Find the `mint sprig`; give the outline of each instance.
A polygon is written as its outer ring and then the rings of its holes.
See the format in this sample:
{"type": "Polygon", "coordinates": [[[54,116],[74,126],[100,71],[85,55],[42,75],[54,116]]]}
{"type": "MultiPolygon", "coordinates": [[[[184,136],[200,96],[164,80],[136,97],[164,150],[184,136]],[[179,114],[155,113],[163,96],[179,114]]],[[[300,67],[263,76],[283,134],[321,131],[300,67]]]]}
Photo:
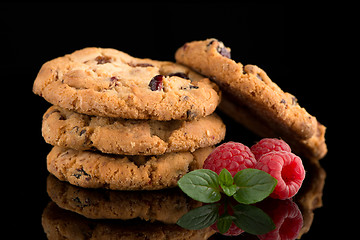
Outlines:
{"type": "Polygon", "coordinates": [[[185,194],[194,199],[206,203],[213,203],[219,201],[221,198],[221,192],[231,197],[232,195],[238,203],[251,204],[261,201],[271,194],[277,184],[277,180],[267,173],[257,169],[245,169],[240,171],[233,177],[227,169],[222,170],[219,175],[208,169],[200,169],[191,172],[185,175],[178,181],[178,185],[185,194]]]}
{"type": "Polygon", "coordinates": [[[226,233],[229,229],[232,223],[241,229],[249,233],[257,235],[264,234],[276,228],[271,218],[264,212],[255,206],[249,205],[263,200],[272,193],[278,181],[267,173],[257,169],[245,169],[240,171],[233,177],[227,169],[223,169],[218,176],[218,174],[208,169],[199,169],[191,172],[185,175],[178,181],[178,185],[186,195],[194,199],[208,204],[190,211],[180,218],[177,223],[180,226],[187,229],[196,230],[208,227],[215,223],[220,233],[226,233]],[[233,197],[238,203],[234,207],[228,197],[233,197]],[[219,207],[223,204],[225,211],[223,214],[219,215],[219,207]],[[226,194],[225,199],[221,199],[222,193],[226,194]],[[228,213],[228,206],[231,210],[233,214],[228,213]]]}

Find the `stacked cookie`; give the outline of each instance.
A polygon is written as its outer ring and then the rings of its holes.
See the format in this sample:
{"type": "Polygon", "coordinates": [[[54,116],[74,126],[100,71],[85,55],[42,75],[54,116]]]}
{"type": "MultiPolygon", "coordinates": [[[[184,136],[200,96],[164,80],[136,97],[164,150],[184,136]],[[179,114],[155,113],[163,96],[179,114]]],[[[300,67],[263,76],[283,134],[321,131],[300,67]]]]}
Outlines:
{"type": "Polygon", "coordinates": [[[212,146],[220,142],[225,136],[225,126],[219,117],[213,113],[220,101],[220,92],[215,84],[184,66],[170,62],[134,58],[125,53],[112,49],[86,48],[52,60],[43,65],[34,83],[33,91],[54,105],[47,110],[43,117],[42,133],[46,142],[55,146],[47,156],[48,170],[59,179],[79,186],[93,188],[107,188],[117,190],[149,190],[166,188],[176,186],[177,180],[189,171],[202,167],[203,162],[212,150],[212,146]]]}

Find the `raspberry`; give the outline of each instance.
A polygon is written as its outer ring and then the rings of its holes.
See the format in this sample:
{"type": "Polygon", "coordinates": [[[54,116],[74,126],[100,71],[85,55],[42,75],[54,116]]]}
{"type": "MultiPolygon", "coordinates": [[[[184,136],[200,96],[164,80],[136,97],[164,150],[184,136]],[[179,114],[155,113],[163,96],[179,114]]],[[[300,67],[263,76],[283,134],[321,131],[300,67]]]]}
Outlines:
{"type": "Polygon", "coordinates": [[[303,218],[301,212],[296,204],[292,201],[288,199],[288,200],[267,199],[256,206],[259,207],[270,216],[276,226],[275,230],[272,231],[263,235],[258,235],[258,238],[262,240],[277,239],[294,239],[298,236],[301,229],[303,225],[303,218]]]}
{"type": "Polygon", "coordinates": [[[254,168],[255,164],[256,164],[256,160],[253,154],[248,147],[240,143],[234,142],[227,142],[217,147],[207,158],[204,163],[203,168],[205,169],[209,169],[219,174],[223,168],[226,168],[231,174],[233,176],[239,171],[248,168],[254,168]]]}
{"type": "Polygon", "coordinates": [[[280,199],[287,199],[293,197],[297,193],[300,188],[305,177],[305,171],[301,160],[299,157],[292,153],[284,151],[274,151],[265,154],[261,156],[254,168],[265,171],[278,180],[278,182],[273,192],[269,197],[280,199]]]}
{"type": "Polygon", "coordinates": [[[256,159],[259,160],[260,157],[265,154],[272,151],[282,151],[291,152],[291,149],[289,145],[284,141],[279,139],[273,138],[265,138],[263,139],[254,145],[250,148],[256,159]]]}

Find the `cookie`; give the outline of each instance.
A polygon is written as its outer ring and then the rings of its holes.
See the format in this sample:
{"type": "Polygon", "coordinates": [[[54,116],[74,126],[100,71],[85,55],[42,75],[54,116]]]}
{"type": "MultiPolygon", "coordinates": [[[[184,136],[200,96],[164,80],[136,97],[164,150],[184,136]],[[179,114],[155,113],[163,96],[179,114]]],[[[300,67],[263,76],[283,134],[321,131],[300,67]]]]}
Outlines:
{"type": "Polygon", "coordinates": [[[71,185],[69,183],[60,181],[50,174],[47,179],[47,192],[50,198],[61,208],[75,212],[87,218],[94,219],[115,219],[128,220],[137,218],[148,221],[159,221],[168,224],[175,224],[181,217],[192,209],[203,205],[199,202],[194,200],[185,195],[179,188],[174,188],[155,191],[120,191],[93,189],[87,189],[71,185]]]}
{"type": "Polygon", "coordinates": [[[220,98],[220,93],[217,86],[208,79],[192,71],[187,67],[170,62],[135,58],[115,49],[91,48],[86,48],[47,62],[41,68],[34,82],[33,92],[43,97],[49,102],[55,105],[84,114],[100,116],[133,119],[148,119],[161,120],[184,119],[194,119],[211,114],[219,104],[220,98]]]}
{"type": "Polygon", "coordinates": [[[167,240],[171,239],[184,240],[206,240],[216,232],[210,227],[199,230],[187,230],[175,224],[166,224],[158,222],[135,221],[133,220],[122,221],[114,220],[96,220],[88,219],[75,213],[59,208],[54,202],[50,202],[43,211],[42,218],[42,225],[48,239],[104,239],[137,240],[143,239],[150,240],[167,240]]]}
{"type": "MultiPolygon", "coordinates": [[[[230,48],[225,47],[223,43],[215,39],[208,39],[203,41],[195,41],[185,44],[177,50],[175,57],[177,62],[188,66],[202,74],[209,77],[217,83],[227,98],[227,105],[221,103],[220,108],[236,119],[241,119],[243,114],[238,115],[235,109],[238,105],[255,118],[267,125],[266,130],[275,133],[276,137],[292,139],[296,142],[305,141],[314,137],[319,139],[319,144],[324,145],[325,141],[320,143],[321,139],[324,139],[325,130],[324,126],[319,132],[319,124],[315,117],[309,114],[304,108],[300,107],[295,96],[281,90],[279,86],[272,82],[265,72],[255,65],[248,65],[244,66],[231,59],[230,48]],[[233,111],[227,110],[229,103],[234,104],[233,111]],[[316,137],[320,132],[321,136],[316,137]]],[[[253,122],[246,119],[239,121],[247,126],[253,122]]],[[[326,146],[322,149],[322,153],[317,155],[323,157],[326,153],[326,146]]]]}
{"type": "Polygon", "coordinates": [[[100,117],[81,114],[70,111],[57,106],[52,106],[46,112],[43,117],[42,132],[44,138],[47,143],[57,146],[82,150],[98,150],[104,153],[131,155],[159,155],[167,152],[190,151],[194,151],[199,148],[211,146],[216,144],[223,140],[225,135],[225,126],[220,118],[214,113],[208,116],[190,121],[180,120],[165,121],[147,120],[129,120],[117,118],[100,117]]]}
{"type": "Polygon", "coordinates": [[[203,148],[199,149],[192,153],[188,152],[168,153],[163,155],[153,156],[127,156],[103,154],[98,152],[81,151],[72,149],[67,149],[55,146],[50,152],[47,157],[47,170],[62,181],[67,181],[74,185],[87,188],[103,188],[115,190],[152,190],[168,188],[177,186],[177,181],[189,171],[202,168],[203,163],[212,150],[212,147],[203,148]]]}

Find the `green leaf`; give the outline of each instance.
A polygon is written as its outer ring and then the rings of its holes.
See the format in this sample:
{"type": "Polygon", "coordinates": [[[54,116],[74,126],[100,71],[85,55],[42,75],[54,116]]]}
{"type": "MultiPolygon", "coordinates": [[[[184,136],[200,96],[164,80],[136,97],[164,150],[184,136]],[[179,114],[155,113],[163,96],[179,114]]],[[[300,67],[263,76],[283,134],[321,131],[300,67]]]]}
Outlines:
{"type": "Polygon", "coordinates": [[[217,227],[219,232],[222,234],[226,233],[229,229],[232,223],[235,218],[232,216],[228,214],[221,215],[217,222],[217,227]]]}
{"type": "Polygon", "coordinates": [[[194,209],[190,211],[181,217],[177,222],[178,225],[183,228],[191,230],[199,230],[210,226],[216,222],[219,217],[219,209],[218,211],[219,204],[215,203],[207,205],[205,205],[194,209]]]}
{"type": "Polygon", "coordinates": [[[200,169],[190,172],[185,175],[178,181],[178,185],[184,193],[195,200],[200,201],[206,203],[211,203],[219,201],[221,198],[219,182],[218,175],[214,172],[208,169],[200,169]]]}
{"type": "Polygon", "coordinates": [[[231,196],[235,193],[237,188],[235,184],[234,186],[234,181],[232,176],[230,172],[226,169],[225,168],[220,172],[219,177],[219,182],[221,187],[223,191],[227,196],[231,196]]]}
{"type": "Polygon", "coordinates": [[[251,234],[258,235],[264,234],[270,231],[275,229],[275,225],[270,217],[264,212],[260,209],[251,205],[239,204],[233,207],[234,211],[233,217],[235,217],[234,224],[246,232],[251,234]]]}
{"type": "Polygon", "coordinates": [[[245,169],[238,172],[234,177],[234,181],[238,189],[234,195],[233,195],[236,200],[240,203],[248,204],[252,204],[263,200],[272,193],[277,183],[277,180],[267,173],[263,171],[256,169],[245,169]]]}

